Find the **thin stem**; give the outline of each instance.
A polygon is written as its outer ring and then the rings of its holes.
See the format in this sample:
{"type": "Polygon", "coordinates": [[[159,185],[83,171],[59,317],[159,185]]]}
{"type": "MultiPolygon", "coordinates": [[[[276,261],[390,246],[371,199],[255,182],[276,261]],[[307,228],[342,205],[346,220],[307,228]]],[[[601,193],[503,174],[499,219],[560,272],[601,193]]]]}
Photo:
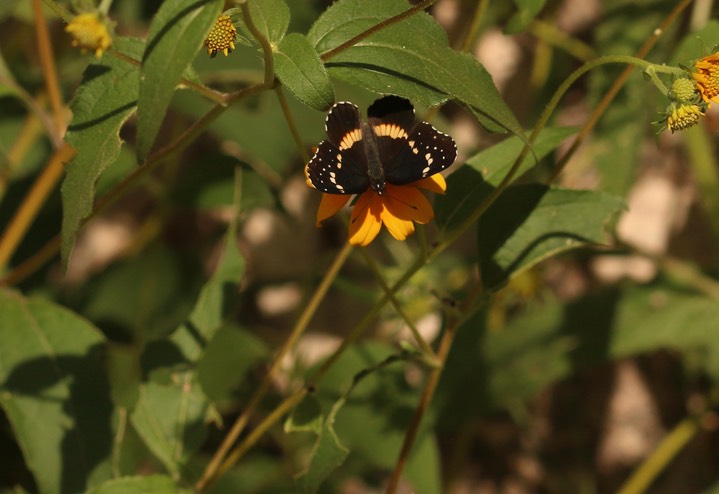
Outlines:
{"type": "Polygon", "coordinates": [[[696,434],[699,430],[700,419],[696,417],[688,417],[675,426],[673,430],[664,438],[660,444],[649,457],[640,466],[620,489],[617,494],[639,494],[645,492],[656,478],[662,471],[677,455],[696,434]]]}
{"type": "MultiPolygon", "coordinates": [[[[387,494],[395,494],[410,452],[416,440],[422,420],[430,405],[440,379],[457,330],[466,318],[461,316],[451,320],[447,326],[442,336],[437,354],[439,365],[432,369],[423,390],[420,402],[405,435],[401,449],[388,485],[387,494]]],[[[459,312],[466,314],[476,310],[476,302],[483,292],[482,284],[478,283],[473,291],[463,302],[459,312]]]]}
{"type": "Polygon", "coordinates": [[[9,87],[22,102],[37,118],[41,122],[51,141],[54,149],[58,149],[62,144],[62,137],[55,125],[55,123],[45,110],[41,107],[36,98],[34,98],[21,86],[14,80],[8,77],[0,76],[0,83],[9,87]]]}
{"type": "Polygon", "coordinates": [[[261,47],[263,52],[264,64],[264,83],[265,87],[269,88],[273,87],[275,78],[274,73],[273,50],[271,44],[261,31],[257,27],[253,21],[247,0],[243,0],[239,3],[242,11],[243,19],[248,29],[261,47]]]}
{"type": "Polygon", "coordinates": [[[568,53],[577,59],[585,62],[596,57],[596,54],[592,47],[573,37],[557,29],[556,24],[537,19],[528,26],[529,31],[536,37],[549,45],[560,49],[568,53]]]}
{"type": "Polygon", "coordinates": [[[659,90],[663,96],[667,97],[669,92],[668,88],[666,86],[660,78],[658,77],[656,68],[653,66],[646,68],[644,72],[650,79],[659,90]]]}
{"type": "Polygon", "coordinates": [[[75,155],[75,150],[66,145],[55,152],[42,172],[37,178],[7,227],[0,240],[0,272],[6,266],[42,206],[62,175],[64,161],[68,161],[75,155]]]}
{"type": "Polygon", "coordinates": [[[433,366],[437,365],[437,357],[434,351],[425,340],[419,332],[416,326],[406,313],[398,301],[380,272],[374,258],[367,253],[366,249],[361,249],[361,252],[366,262],[372,271],[375,278],[382,288],[394,308],[410,329],[417,344],[421,349],[425,359],[433,366]]]}
{"type": "Polygon", "coordinates": [[[355,45],[360,41],[374,34],[379,31],[399,22],[427,8],[438,0],[425,0],[399,14],[380,22],[336,47],[321,54],[320,58],[325,61],[335,56],[341,52],[355,45]]]}
{"type": "Polygon", "coordinates": [[[72,19],[73,15],[63,7],[52,0],[43,0],[44,4],[49,8],[54,11],[56,15],[62,19],[65,23],[69,23],[72,19]]]}
{"type": "Polygon", "coordinates": [[[98,9],[102,14],[107,15],[108,15],[110,9],[112,4],[113,0],[101,0],[98,9]]]}
{"type": "MultiPolygon", "coordinates": [[[[220,473],[220,465],[227,465],[229,458],[226,457],[231,448],[245,427],[269,389],[274,377],[280,366],[283,359],[291,350],[307,328],[310,321],[352,250],[352,246],[348,242],[338,254],[302,313],[298,319],[290,335],[285,341],[282,347],[275,356],[265,377],[246,405],[243,412],[236,421],[209,463],[195,487],[196,492],[204,490],[220,473]]],[[[236,449],[245,449],[249,436],[236,449]]]]}
{"type": "MultiPolygon", "coordinates": [[[[584,141],[596,124],[598,120],[606,110],[610,103],[616,96],[626,81],[633,70],[633,66],[629,64],[614,82],[592,113],[590,117],[584,125],[568,150],[558,161],[552,175],[549,180],[550,183],[555,181],[579,147],[584,141]]],[[[638,59],[644,58],[667,28],[672,24],[681,13],[685,9],[691,4],[692,0],[681,0],[677,5],[660,24],[635,54],[638,59]]],[[[661,66],[657,66],[655,70],[661,70],[661,66]]]]}
{"type": "Polygon", "coordinates": [[[48,94],[54,118],[55,126],[54,132],[58,135],[53,138],[53,142],[64,133],[65,122],[64,109],[57,73],[55,66],[51,43],[45,18],[43,14],[41,0],[32,0],[32,6],[35,19],[35,27],[38,45],[38,52],[48,94]]]}
{"type": "MultiPolygon", "coordinates": [[[[222,106],[227,106],[228,102],[227,100],[228,96],[227,94],[213,89],[201,84],[198,84],[185,78],[180,78],[179,84],[200,94],[210,100],[222,106]]],[[[112,46],[107,52],[119,59],[123,61],[139,67],[142,65],[142,62],[119,51],[112,46]]]]}
{"type": "Polygon", "coordinates": [[[290,109],[281,84],[277,83],[274,88],[275,92],[283,112],[284,116],[299,152],[302,158],[304,163],[307,163],[310,159],[301,137],[290,109]]]}
{"type": "Polygon", "coordinates": [[[471,24],[462,42],[460,49],[462,52],[469,52],[473,42],[476,38],[483,18],[489,2],[488,0],[479,0],[475,9],[471,24]]]}

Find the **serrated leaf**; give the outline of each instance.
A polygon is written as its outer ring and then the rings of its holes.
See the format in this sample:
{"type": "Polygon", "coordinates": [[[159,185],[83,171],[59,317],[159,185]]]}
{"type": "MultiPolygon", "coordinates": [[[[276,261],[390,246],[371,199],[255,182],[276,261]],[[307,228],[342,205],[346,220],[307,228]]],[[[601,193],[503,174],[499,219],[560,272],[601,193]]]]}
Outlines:
{"type": "MultiPolygon", "coordinates": [[[[448,99],[455,99],[470,108],[483,125],[491,130],[507,130],[521,135],[521,127],[497,91],[490,76],[481,64],[470,55],[452,50],[449,46],[446,34],[431,16],[421,12],[385,28],[330,58],[325,62],[330,76],[384,94],[397,94],[432,106],[448,99]]],[[[339,0],[326,10],[309,31],[308,38],[320,54],[325,53],[375,25],[408,9],[410,5],[405,0],[339,0]]]]}
{"type": "MultiPolygon", "coordinates": [[[[65,166],[66,173],[62,186],[63,218],[61,237],[61,254],[63,265],[67,265],[80,226],[92,211],[95,195],[95,186],[102,172],[118,158],[122,141],[119,136],[120,128],[135,110],[139,77],[138,67],[115,57],[105,56],[100,62],[89,65],[84,74],[82,82],[71,103],[73,117],[65,139],[77,152],[76,158],[65,166]]],[[[115,49],[138,59],[144,46],[141,40],[130,38],[119,38],[114,40],[115,49]]]]}
{"type": "Polygon", "coordinates": [[[307,105],[320,111],[326,111],[334,101],[334,90],[324,66],[316,51],[304,35],[293,33],[282,39],[277,50],[274,55],[275,71],[279,79],[295,97],[307,105]]]}
{"type": "Polygon", "coordinates": [[[50,302],[25,298],[12,291],[0,290],[0,404],[8,418],[27,464],[33,474],[40,493],[48,494],[84,491],[91,482],[109,477],[106,461],[110,455],[113,437],[111,422],[112,407],[109,388],[103,366],[104,339],[97,329],[73,313],[50,302]]]}
{"type": "Polygon", "coordinates": [[[589,244],[602,244],[605,240],[604,226],[613,215],[624,209],[624,202],[619,198],[602,192],[558,189],[553,189],[540,185],[522,185],[507,189],[477,223],[478,252],[484,286],[489,290],[496,288],[510,277],[557,253],[589,244]]]}
{"type": "Polygon", "coordinates": [[[138,159],[141,163],[145,161],[155,140],[176,87],[181,77],[199,50],[204,39],[219,15],[223,4],[222,0],[178,0],[163,3],[151,22],[147,45],[142,60],[140,83],[139,87],[137,133],[138,159]]]}
{"type": "Polygon", "coordinates": [[[321,406],[316,396],[311,394],[304,397],[302,401],[297,405],[285,421],[284,428],[285,432],[313,432],[319,435],[322,431],[324,420],[324,416],[322,412],[321,406]]]}
{"type": "MultiPolygon", "coordinates": [[[[480,205],[487,196],[504,178],[519,155],[524,145],[523,141],[517,137],[511,137],[480,152],[467,160],[466,164],[447,178],[447,195],[437,196],[435,200],[436,221],[443,231],[449,231],[457,226],[480,205]]],[[[565,139],[576,132],[574,128],[565,127],[545,128],[537,138],[533,147],[534,153],[526,155],[515,175],[515,179],[530,169],[541,159],[548,155],[565,139]]]]}
{"type": "Polygon", "coordinates": [[[150,371],[151,380],[141,386],[139,399],[131,416],[133,426],[148,447],[173,475],[178,475],[189,455],[201,445],[206,429],[206,419],[211,405],[198,380],[196,366],[207,343],[221,327],[227,314],[236,299],[237,286],[244,270],[244,261],[236,245],[235,231],[233,227],[227,233],[223,256],[214,275],[203,288],[196,304],[186,323],[177,328],[170,337],[150,345],[143,359],[148,366],[156,366],[155,372],[150,371]]]}
{"type": "MultiPolygon", "coordinates": [[[[283,0],[254,0],[247,2],[254,25],[267,39],[272,44],[276,46],[284,36],[289,25],[290,17],[290,11],[287,3],[283,0]]],[[[242,20],[240,25],[249,38],[254,40],[254,37],[242,20]]]]}
{"type": "Polygon", "coordinates": [[[155,475],[149,476],[125,477],[108,481],[86,492],[86,494],[177,494],[180,492],[177,486],[173,480],[167,476],[155,475]]]}

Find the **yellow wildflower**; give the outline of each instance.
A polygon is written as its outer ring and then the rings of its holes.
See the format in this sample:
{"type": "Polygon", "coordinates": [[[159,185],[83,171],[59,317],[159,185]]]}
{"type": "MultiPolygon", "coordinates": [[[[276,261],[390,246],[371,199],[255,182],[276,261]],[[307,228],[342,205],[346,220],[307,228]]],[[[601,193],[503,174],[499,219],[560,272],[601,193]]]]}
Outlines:
{"type": "MultiPolygon", "coordinates": [[[[415,231],[414,222],[426,224],[435,216],[431,205],[419,188],[425,189],[436,193],[444,193],[447,183],[441,174],[436,174],[404,186],[386,184],[384,191],[381,195],[371,188],[360,194],[350,217],[349,240],[352,245],[366,246],[375,240],[383,224],[396,240],[404,240],[415,231]]],[[[335,214],[346,205],[349,200],[348,195],[323,194],[317,214],[317,224],[335,214]]]]}
{"type": "Polygon", "coordinates": [[[222,52],[226,56],[235,48],[234,41],[237,35],[237,31],[229,16],[222,14],[218,19],[210,31],[204,43],[207,48],[208,55],[214,58],[218,52],[222,52]]]}
{"type": "Polygon", "coordinates": [[[695,80],[696,86],[702,97],[703,101],[709,105],[711,101],[719,103],[719,53],[715,53],[696,61],[694,65],[695,70],[692,74],[692,78],[695,80]]]}
{"type": "Polygon", "coordinates": [[[111,45],[112,41],[106,23],[101,19],[97,13],[84,13],[76,16],[72,19],[65,29],[73,37],[72,46],[81,48],[82,52],[92,51],[98,59],[111,45]]]}
{"type": "Polygon", "coordinates": [[[666,128],[673,132],[686,129],[698,123],[700,117],[704,115],[701,109],[698,105],[690,104],[682,104],[678,106],[674,105],[669,107],[666,117],[666,128]]]}

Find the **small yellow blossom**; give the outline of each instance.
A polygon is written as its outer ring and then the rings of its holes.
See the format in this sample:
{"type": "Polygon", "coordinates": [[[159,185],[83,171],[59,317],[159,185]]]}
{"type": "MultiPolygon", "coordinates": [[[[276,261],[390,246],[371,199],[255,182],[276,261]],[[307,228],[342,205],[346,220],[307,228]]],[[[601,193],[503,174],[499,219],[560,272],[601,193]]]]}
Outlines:
{"type": "Polygon", "coordinates": [[[235,47],[234,42],[237,35],[237,31],[229,16],[223,15],[217,19],[215,24],[210,31],[204,43],[207,48],[207,54],[214,58],[218,52],[222,52],[226,57],[235,47]]]}
{"type": "Polygon", "coordinates": [[[72,46],[81,48],[82,52],[91,51],[99,58],[112,44],[112,40],[109,34],[106,23],[99,17],[97,13],[84,13],[76,16],[72,19],[65,29],[73,37],[72,46]]]}
{"type": "MultiPolygon", "coordinates": [[[[442,174],[436,174],[424,179],[402,186],[387,184],[381,195],[371,188],[359,195],[350,217],[349,240],[352,245],[367,246],[374,240],[383,224],[396,240],[404,240],[415,231],[414,223],[426,224],[435,216],[431,205],[419,188],[443,194],[446,189],[446,182],[442,174]]],[[[332,194],[323,194],[317,214],[317,224],[335,214],[346,205],[350,198],[346,195],[332,194]]]]}
{"type": "Polygon", "coordinates": [[[673,132],[686,129],[698,123],[700,117],[704,115],[701,109],[698,105],[690,104],[682,104],[678,106],[672,105],[668,110],[666,120],[666,128],[673,132]]]}
{"type": "Polygon", "coordinates": [[[708,104],[715,102],[719,103],[719,53],[715,53],[711,55],[698,60],[694,64],[695,71],[691,74],[696,84],[697,89],[700,93],[704,102],[708,104]]]}

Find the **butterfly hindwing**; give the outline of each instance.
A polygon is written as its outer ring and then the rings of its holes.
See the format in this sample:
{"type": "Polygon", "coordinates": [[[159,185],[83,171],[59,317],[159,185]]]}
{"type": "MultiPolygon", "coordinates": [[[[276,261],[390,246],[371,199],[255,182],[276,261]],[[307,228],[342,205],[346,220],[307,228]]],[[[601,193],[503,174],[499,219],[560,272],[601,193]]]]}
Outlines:
{"type": "Polygon", "coordinates": [[[396,185],[402,185],[414,182],[435,174],[449,167],[457,157],[457,150],[455,142],[450,136],[439,131],[427,122],[419,122],[409,133],[407,139],[403,139],[399,151],[386,161],[383,161],[386,182],[396,185]]]}

